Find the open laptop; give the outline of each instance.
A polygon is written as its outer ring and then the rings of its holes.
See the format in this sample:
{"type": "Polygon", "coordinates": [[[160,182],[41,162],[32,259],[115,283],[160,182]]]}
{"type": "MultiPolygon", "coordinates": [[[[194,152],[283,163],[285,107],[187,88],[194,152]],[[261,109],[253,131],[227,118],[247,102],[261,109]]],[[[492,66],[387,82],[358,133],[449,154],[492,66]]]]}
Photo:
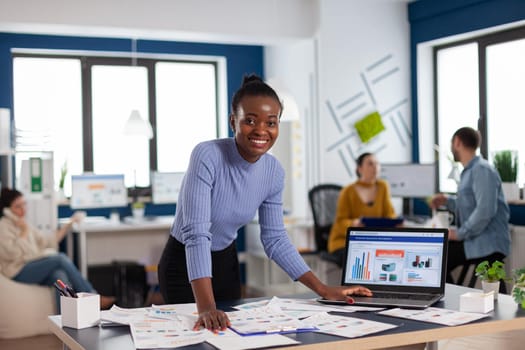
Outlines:
{"type": "Polygon", "coordinates": [[[342,285],[361,285],[370,289],[374,295],[369,297],[352,296],[355,305],[378,306],[391,306],[407,308],[423,308],[431,306],[444,296],[446,273],[446,268],[448,241],[448,230],[433,228],[387,228],[351,227],[347,229],[346,254],[343,266],[342,285]]]}

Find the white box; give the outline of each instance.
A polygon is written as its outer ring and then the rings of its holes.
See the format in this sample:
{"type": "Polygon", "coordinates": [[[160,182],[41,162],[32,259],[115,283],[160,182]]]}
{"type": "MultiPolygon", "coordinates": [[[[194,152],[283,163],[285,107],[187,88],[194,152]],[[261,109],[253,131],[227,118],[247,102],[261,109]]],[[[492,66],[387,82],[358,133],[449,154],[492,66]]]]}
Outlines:
{"type": "Polygon", "coordinates": [[[77,293],[78,298],[76,298],[61,296],[60,301],[62,321],[62,326],[78,329],[90,327],[98,325],[100,321],[100,295],[88,293],[77,293]]]}
{"type": "Polygon", "coordinates": [[[462,294],[460,297],[460,311],[465,312],[487,313],[494,309],[494,292],[492,291],[488,293],[469,292],[462,294]]]}

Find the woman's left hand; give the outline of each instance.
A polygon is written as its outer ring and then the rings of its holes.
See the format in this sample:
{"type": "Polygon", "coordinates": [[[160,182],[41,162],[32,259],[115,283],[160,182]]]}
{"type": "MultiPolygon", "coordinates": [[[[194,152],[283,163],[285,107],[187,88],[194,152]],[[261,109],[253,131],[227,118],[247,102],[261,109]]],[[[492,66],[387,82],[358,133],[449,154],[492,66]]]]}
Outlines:
{"type": "Polygon", "coordinates": [[[353,301],[350,295],[372,296],[372,292],[369,289],[362,286],[357,285],[355,286],[329,286],[327,287],[325,295],[321,295],[326,299],[333,300],[346,300],[350,305],[353,301]]]}

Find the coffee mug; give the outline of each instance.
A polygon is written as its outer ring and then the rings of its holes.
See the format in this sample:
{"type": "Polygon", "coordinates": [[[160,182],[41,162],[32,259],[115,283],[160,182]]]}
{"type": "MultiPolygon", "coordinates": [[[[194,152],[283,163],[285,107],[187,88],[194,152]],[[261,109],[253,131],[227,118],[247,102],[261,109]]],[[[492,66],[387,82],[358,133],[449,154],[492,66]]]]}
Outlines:
{"type": "Polygon", "coordinates": [[[447,211],[437,211],[434,215],[434,224],[438,227],[447,228],[451,225],[453,218],[453,216],[447,211]]]}

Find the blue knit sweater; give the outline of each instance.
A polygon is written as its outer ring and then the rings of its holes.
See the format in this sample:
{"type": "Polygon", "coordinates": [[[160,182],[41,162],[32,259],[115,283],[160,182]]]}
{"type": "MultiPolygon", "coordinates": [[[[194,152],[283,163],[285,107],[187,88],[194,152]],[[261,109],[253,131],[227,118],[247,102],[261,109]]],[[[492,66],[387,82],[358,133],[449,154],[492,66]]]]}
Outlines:
{"type": "Polygon", "coordinates": [[[261,231],[261,240],[267,255],[273,260],[294,280],[310,270],[296,249],[289,240],[283,223],[282,200],[282,193],[284,185],[284,170],[278,161],[270,154],[264,154],[256,163],[249,163],[240,156],[233,138],[228,138],[203,142],[196,146],[192,152],[189,165],[182,184],[171,234],[176,239],[185,245],[189,280],[211,276],[211,251],[219,251],[230,245],[237,237],[237,230],[254,219],[258,209],[261,231]]]}

